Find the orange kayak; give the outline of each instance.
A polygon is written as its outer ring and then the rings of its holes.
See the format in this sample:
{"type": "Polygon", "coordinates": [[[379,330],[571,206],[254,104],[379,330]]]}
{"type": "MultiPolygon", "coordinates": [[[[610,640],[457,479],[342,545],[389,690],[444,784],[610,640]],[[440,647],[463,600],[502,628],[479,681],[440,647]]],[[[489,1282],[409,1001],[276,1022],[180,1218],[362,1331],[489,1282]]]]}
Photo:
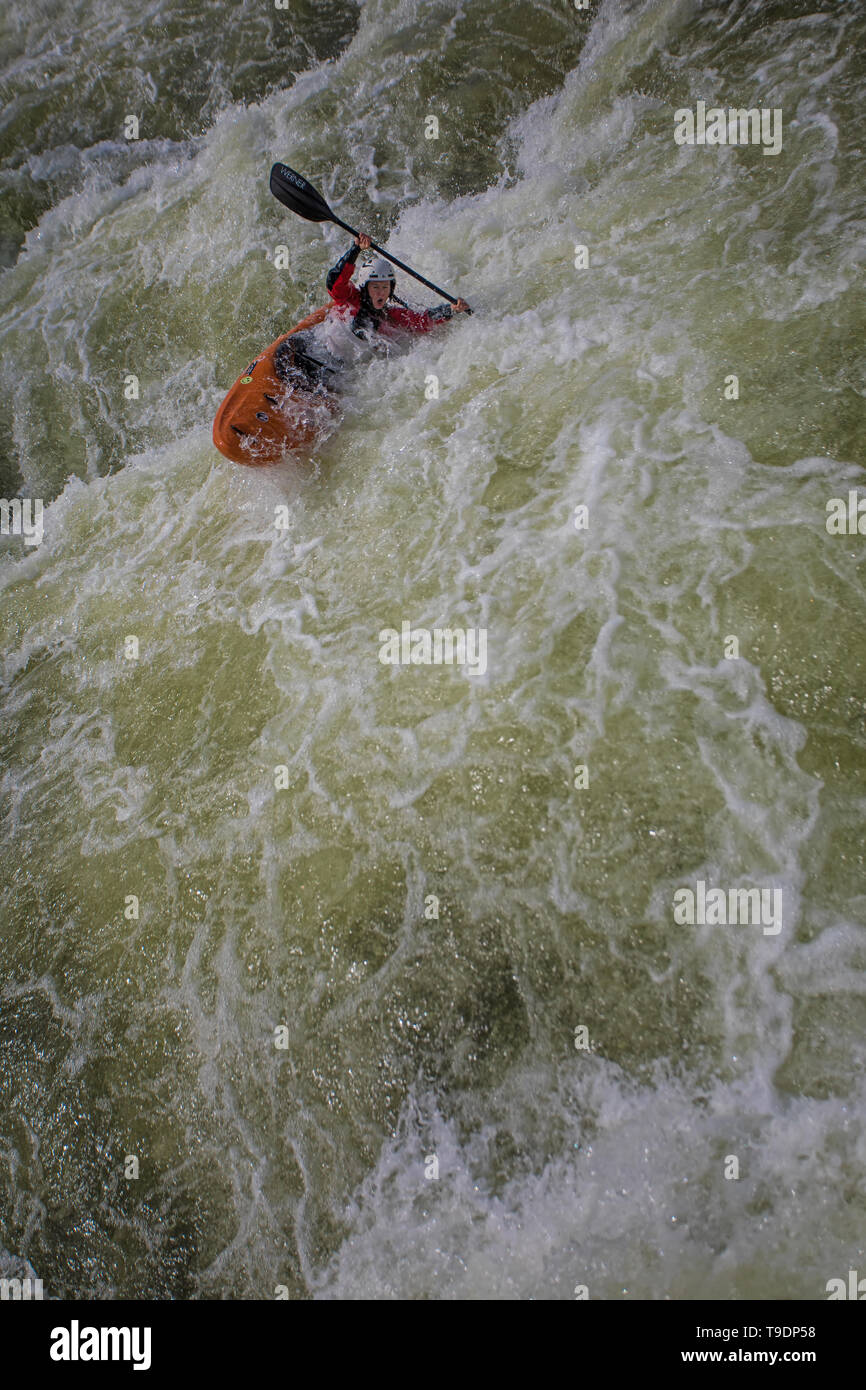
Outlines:
{"type": "Polygon", "coordinates": [[[322,322],[329,310],[321,307],[306,317],[264,350],[250,365],[227,394],[214,419],[213,442],[223,455],[240,465],[261,466],[277,463],[295,451],[308,447],[330,426],[337,409],[335,395],[311,384],[306,388],[296,384],[303,375],[289,372],[293,354],[282,346],[296,333],[322,322]]]}

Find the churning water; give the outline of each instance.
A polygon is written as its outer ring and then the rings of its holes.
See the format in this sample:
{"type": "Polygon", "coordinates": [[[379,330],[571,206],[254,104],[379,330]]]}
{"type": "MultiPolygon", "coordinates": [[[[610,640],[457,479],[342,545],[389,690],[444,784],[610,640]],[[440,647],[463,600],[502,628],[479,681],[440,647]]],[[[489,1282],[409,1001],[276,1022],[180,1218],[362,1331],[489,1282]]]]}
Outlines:
{"type": "MultiPolygon", "coordinates": [[[[2,9],[0,493],[44,501],[42,542],[1,538],[2,726],[0,733],[0,1273],[31,1270],[50,1296],[292,1297],[573,1298],[814,1298],[866,1257],[866,983],[864,554],[855,511],[863,490],[866,8],[860,0],[593,0],[586,12],[563,0],[294,0],[291,9],[245,4],[67,1],[2,9]],[[269,197],[266,174],[278,158],[310,177],[337,211],[475,310],[352,373],[341,425],[305,469],[242,470],[212,449],[210,423],[225,390],[260,348],[325,299],[324,274],[350,242],[334,225],[302,223],[269,197]],[[699,105],[782,112],[782,145],[677,143],[676,113],[699,105]],[[486,667],[381,662],[383,630],[484,632],[486,667]],[[854,530],[828,529],[827,503],[854,494],[854,530]],[[781,919],[738,913],[750,888],[781,904],[781,919]]],[[[437,299],[401,275],[397,292],[419,304],[437,299]]]]}

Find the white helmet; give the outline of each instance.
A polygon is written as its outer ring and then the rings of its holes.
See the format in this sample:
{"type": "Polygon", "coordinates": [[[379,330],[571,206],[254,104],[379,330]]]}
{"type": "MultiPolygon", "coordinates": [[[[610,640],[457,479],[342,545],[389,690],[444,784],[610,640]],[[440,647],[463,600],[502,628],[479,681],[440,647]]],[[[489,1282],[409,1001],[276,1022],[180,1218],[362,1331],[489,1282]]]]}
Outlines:
{"type": "Polygon", "coordinates": [[[395,287],[395,272],[390,263],[381,258],[375,258],[363,264],[356,282],[359,289],[371,282],[390,282],[392,293],[395,287]]]}

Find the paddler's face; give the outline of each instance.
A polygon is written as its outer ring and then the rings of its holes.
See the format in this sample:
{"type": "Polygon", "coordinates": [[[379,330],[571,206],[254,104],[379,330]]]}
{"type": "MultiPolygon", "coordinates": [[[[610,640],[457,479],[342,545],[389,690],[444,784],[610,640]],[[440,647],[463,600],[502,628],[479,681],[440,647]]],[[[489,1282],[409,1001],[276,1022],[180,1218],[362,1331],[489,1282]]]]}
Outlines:
{"type": "Polygon", "coordinates": [[[390,282],[371,281],[368,286],[369,296],[374,308],[378,310],[384,307],[390,295],[390,282]]]}

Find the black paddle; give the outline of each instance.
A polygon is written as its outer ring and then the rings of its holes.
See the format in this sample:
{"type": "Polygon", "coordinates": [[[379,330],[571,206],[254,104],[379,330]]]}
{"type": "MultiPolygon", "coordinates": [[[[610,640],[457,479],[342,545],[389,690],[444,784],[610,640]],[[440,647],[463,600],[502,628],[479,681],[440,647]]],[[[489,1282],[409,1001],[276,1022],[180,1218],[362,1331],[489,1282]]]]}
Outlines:
{"type": "MultiPolygon", "coordinates": [[[[284,164],[277,163],[272,166],[270,177],[270,190],[277,199],[301,217],[314,222],[330,221],[343,228],[354,236],[358,235],[357,231],[335,215],[319,193],[306,179],[284,164]]],[[[372,249],[388,257],[389,261],[453,304],[457,302],[456,298],[428,280],[379,246],[371,242],[372,249]]],[[[471,314],[471,309],[466,309],[467,313],[471,314]]]]}

